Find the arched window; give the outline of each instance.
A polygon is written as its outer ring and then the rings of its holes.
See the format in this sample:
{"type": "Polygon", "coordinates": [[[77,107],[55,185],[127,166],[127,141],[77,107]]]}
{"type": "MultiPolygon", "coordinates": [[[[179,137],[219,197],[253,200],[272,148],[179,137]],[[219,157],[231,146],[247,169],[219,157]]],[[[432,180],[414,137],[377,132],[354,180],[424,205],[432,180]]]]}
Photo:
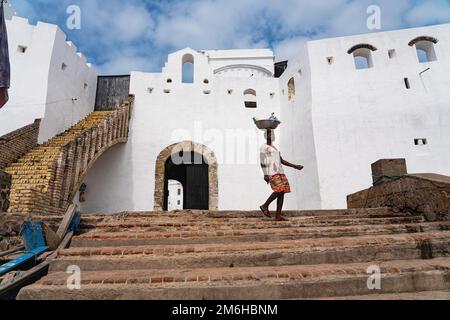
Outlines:
{"type": "Polygon", "coordinates": [[[189,54],[187,54],[183,56],[182,63],[182,83],[194,83],[194,59],[193,55],[189,54]]]}
{"type": "Polygon", "coordinates": [[[349,49],[348,54],[353,54],[356,69],[364,69],[373,68],[372,51],[376,51],[378,49],[377,48],[369,44],[359,44],[349,49]]]}
{"type": "Polygon", "coordinates": [[[288,100],[290,101],[294,98],[296,91],[295,86],[295,82],[294,78],[291,78],[288,83],[288,100]]]}
{"type": "Polygon", "coordinates": [[[426,36],[422,36],[412,40],[409,44],[410,47],[415,46],[419,62],[422,63],[430,62],[438,60],[435,52],[434,45],[438,43],[438,40],[435,38],[426,36]]]}
{"type": "Polygon", "coordinates": [[[253,89],[248,89],[244,91],[244,96],[246,96],[251,95],[256,97],[256,95],[257,95],[255,90],[253,89]]]}
{"type": "Polygon", "coordinates": [[[366,69],[373,68],[373,63],[371,51],[367,49],[362,48],[357,50],[353,53],[355,64],[356,69],[360,70],[361,69],[366,69]]]}
{"type": "Polygon", "coordinates": [[[245,103],[245,107],[248,108],[257,108],[257,103],[256,98],[257,94],[255,90],[253,89],[248,89],[244,91],[245,103]]]}

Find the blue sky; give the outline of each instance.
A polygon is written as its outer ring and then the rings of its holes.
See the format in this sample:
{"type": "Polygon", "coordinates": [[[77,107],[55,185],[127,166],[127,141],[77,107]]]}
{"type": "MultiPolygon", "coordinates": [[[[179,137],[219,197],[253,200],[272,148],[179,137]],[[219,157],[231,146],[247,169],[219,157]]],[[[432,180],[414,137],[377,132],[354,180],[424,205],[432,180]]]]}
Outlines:
{"type": "Polygon", "coordinates": [[[19,15],[29,19],[33,24],[39,21],[57,24],[98,69],[101,74],[126,74],[132,70],[147,71],[160,71],[168,53],[187,47],[198,49],[273,48],[277,61],[292,58],[306,40],[373,32],[367,29],[367,8],[371,5],[378,5],[381,9],[381,31],[410,27],[422,26],[450,22],[450,0],[259,0],[87,0],[10,0],[19,15]],[[78,5],[81,9],[81,30],[68,30],[66,26],[68,15],[66,11],[68,5],[78,5]]]}

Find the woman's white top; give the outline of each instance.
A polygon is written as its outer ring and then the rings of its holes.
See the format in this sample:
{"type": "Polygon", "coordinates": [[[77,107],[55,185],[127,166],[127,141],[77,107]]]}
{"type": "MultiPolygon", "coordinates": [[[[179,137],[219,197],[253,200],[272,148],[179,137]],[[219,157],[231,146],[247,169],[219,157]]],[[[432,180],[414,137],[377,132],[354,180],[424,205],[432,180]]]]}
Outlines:
{"type": "Polygon", "coordinates": [[[273,176],[277,174],[284,174],[283,167],[281,161],[281,154],[279,150],[272,146],[265,144],[260,148],[261,166],[265,176],[273,176]]]}

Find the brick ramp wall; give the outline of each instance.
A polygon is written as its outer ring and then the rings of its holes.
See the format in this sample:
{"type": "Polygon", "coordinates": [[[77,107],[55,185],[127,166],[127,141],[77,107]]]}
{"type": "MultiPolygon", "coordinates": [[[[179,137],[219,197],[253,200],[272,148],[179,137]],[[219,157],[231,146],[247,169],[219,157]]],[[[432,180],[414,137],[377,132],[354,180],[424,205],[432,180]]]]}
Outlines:
{"type": "Polygon", "coordinates": [[[388,207],[396,208],[401,211],[408,211],[424,215],[428,221],[433,221],[437,220],[446,221],[450,220],[450,177],[434,174],[409,174],[397,180],[364,190],[348,196],[347,201],[349,209],[354,208],[365,208],[388,207]]]}
{"type": "Polygon", "coordinates": [[[37,120],[32,124],[24,127],[1,137],[0,138],[0,169],[4,169],[10,164],[15,161],[37,145],[38,139],[40,120],[37,120]]]}
{"type": "Polygon", "coordinates": [[[120,107],[112,111],[100,111],[94,112],[68,130],[45,143],[34,148],[14,163],[9,166],[4,170],[12,176],[12,185],[11,189],[9,213],[15,213],[55,215],[63,215],[67,209],[90,168],[103,153],[117,143],[126,143],[128,138],[129,124],[133,99],[131,95],[120,107]]]}

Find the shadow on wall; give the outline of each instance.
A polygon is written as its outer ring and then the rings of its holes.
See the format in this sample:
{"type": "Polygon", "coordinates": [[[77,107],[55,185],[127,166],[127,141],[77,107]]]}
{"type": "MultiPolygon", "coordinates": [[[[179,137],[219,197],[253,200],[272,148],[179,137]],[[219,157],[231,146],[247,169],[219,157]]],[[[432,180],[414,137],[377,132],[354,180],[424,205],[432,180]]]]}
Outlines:
{"type": "Polygon", "coordinates": [[[132,153],[130,150],[126,150],[126,148],[132,148],[132,144],[119,144],[114,146],[103,154],[96,162],[90,170],[84,181],[86,185],[85,202],[80,203],[80,211],[86,213],[101,213],[110,212],[109,208],[121,208],[114,211],[126,211],[134,207],[133,200],[133,179],[132,174],[133,170],[132,163],[126,159],[127,152],[132,153]],[[127,186],[125,194],[119,192],[122,188],[118,184],[127,186]],[[124,167],[125,163],[128,171],[124,172],[120,169],[124,167]]]}

